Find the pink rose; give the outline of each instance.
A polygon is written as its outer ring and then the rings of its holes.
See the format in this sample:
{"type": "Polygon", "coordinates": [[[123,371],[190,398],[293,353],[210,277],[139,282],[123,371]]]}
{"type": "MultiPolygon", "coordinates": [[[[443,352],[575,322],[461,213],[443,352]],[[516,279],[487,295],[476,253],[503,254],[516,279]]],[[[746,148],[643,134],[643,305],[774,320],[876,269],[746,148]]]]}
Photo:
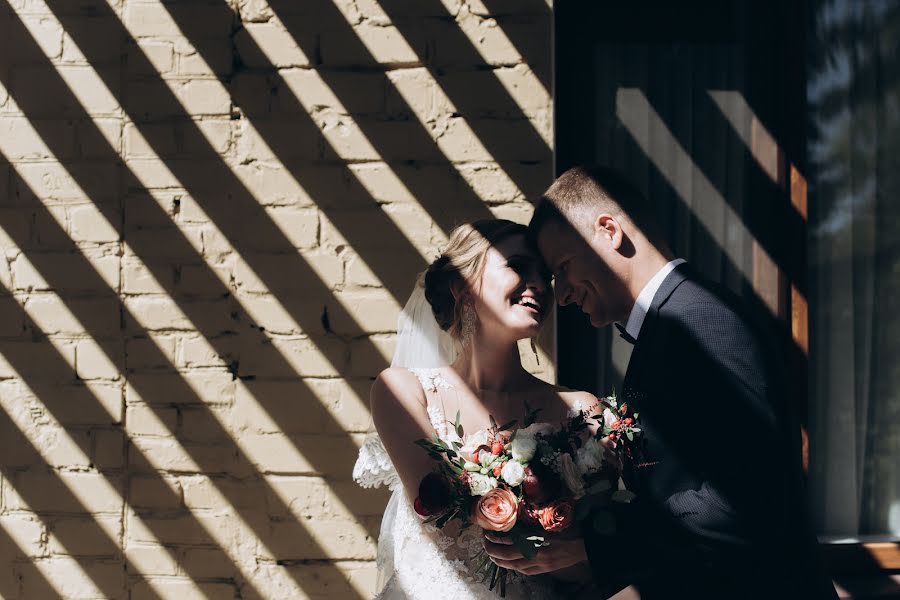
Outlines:
{"type": "Polygon", "coordinates": [[[473,513],[473,521],[484,530],[507,532],[515,526],[518,509],[518,501],[516,495],[507,489],[495,488],[483,495],[476,504],[473,513]]]}

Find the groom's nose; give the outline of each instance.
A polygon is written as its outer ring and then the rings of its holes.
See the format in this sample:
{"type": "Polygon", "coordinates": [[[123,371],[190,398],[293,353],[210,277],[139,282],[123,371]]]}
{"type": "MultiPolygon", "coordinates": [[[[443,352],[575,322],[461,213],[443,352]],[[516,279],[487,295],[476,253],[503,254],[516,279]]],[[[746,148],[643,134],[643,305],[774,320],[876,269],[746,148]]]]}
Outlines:
{"type": "Polygon", "coordinates": [[[560,306],[564,306],[571,303],[571,293],[572,289],[563,278],[556,278],[555,283],[554,292],[556,299],[560,306]]]}

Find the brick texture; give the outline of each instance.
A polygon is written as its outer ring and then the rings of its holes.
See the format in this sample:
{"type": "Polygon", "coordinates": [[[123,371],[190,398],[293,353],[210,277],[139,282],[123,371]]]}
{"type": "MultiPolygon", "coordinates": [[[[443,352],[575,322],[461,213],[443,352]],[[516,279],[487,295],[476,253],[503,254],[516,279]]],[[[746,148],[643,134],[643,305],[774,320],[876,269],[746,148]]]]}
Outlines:
{"type": "MultiPolygon", "coordinates": [[[[13,0],[0,8],[0,367],[0,597],[16,600],[43,598],[366,598],[375,587],[374,554],[386,492],[359,489],[349,477],[358,447],[369,424],[367,388],[393,352],[396,317],[416,279],[459,222],[495,215],[526,222],[533,198],[551,181],[550,8],[543,3],[469,0],[238,0],[164,3],[153,0],[86,0],[76,3],[13,0]]],[[[552,380],[552,361],[545,356],[538,367],[529,351],[523,353],[529,368],[552,380]]]]}

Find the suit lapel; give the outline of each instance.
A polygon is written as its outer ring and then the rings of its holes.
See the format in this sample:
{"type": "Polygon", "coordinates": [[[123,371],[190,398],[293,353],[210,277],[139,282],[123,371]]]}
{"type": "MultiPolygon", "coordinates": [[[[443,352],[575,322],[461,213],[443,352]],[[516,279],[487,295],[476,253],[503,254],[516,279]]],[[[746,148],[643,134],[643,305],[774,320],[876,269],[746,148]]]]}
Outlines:
{"type": "Polygon", "coordinates": [[[623,383],[623,392],[627,392],[629,388],[634,389],[633,383],[641,379],[643,370],[648,363],[646,357],[652,354],[651,350],[655,347],[654,336],[658,319],[658,314],[660,309],[670,297],[677,287],[689,277],[689,268],[685,262],[675,268],[664,280],[655,294],[644,320],[632,353],[623,383]]]}
{"type": "MultiPolygon", "coordinates": [[[[635,344],[623,383],[622,398],[620,403],[628,403],[631,412],[645,412],[646,417],[654,413],[654,383],[658,383],[662,347],[665,341],[661,338],[664,334],[659,327],[660,321],[659,312],[674,292],[688,277],[686,265],[682,264],[675,268],[663,281],[653,298],[635,344]]],[[[638,443],[632,446],[632,453],[626,465],[639,465],[636,467],[626,466],[626,485],[631,485],[633,489],[641,489],[657,471],[656,467],[666,452],[659,447],[658,441],[651,440],[655,437],[652,418],[642,418],[640,424],[643,431],[638,443]]]]}

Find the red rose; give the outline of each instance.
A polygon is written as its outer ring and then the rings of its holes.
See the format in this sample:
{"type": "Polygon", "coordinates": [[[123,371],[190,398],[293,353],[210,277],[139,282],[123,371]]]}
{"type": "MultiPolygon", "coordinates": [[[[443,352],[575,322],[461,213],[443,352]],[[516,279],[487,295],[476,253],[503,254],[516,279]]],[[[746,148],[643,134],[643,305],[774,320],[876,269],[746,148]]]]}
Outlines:
{"type": "MultiPolygon", "coordinates": [[[[419,492],[417,500],[420,504],[422,509],[429,515],[439,513],[445,510],[450,504],[452,493],[452,488],[450,482],[441,474],[437,472],[431,472],[422,479],[419,486],[419,492]]],[[[418,509],[415,510],[421,514],[418,509]]]]}
{"type": "Polygon", "coordinates": [[[421,516],[426,517],[431,516],[425,509],[422,505],[421,499],[417,497],[414,502],[414,508],[415,512],[421,516]]]}
{"type": "Polygon", "coordinates": [[[527,504],[525,501],[521,501],[518,506],[518,510],[517,521],[522,523],[527,526],[539,526],[540,524],[537,518],[536,512],[536,508],[527,504]]]}
{"type": "Polygon", "coordinates": [[[539,461],[532,466],[524,468],[525,476],[522,483],[525,499],[531,504],[542,504],[558,494],[561,483],[558,477],[547,469],[539,466],[539,461]]]}
{"type": "Polygon", "coordinates": [[[623,421],[626,426],[629,426],[633,424],[634,423],[633,419],[629,417],[629,418],[624,419],[624,421],[623,421]]]}
{"type": "Polygon", "coordinates": [[[574,505],[569,499],[562,499],[554,501],[545,507],[535,510],[539,522],[544,529],[549,532],[557,532],[565,530],[571,525],[574,520],[574,505]]]}
{"type": "Polygon", "coordinates": [[[491,453],[496,456],[500,454],[503,450],[503,445],[500,441],[495,441],[492,445],[491,449],[491,453]]]}

